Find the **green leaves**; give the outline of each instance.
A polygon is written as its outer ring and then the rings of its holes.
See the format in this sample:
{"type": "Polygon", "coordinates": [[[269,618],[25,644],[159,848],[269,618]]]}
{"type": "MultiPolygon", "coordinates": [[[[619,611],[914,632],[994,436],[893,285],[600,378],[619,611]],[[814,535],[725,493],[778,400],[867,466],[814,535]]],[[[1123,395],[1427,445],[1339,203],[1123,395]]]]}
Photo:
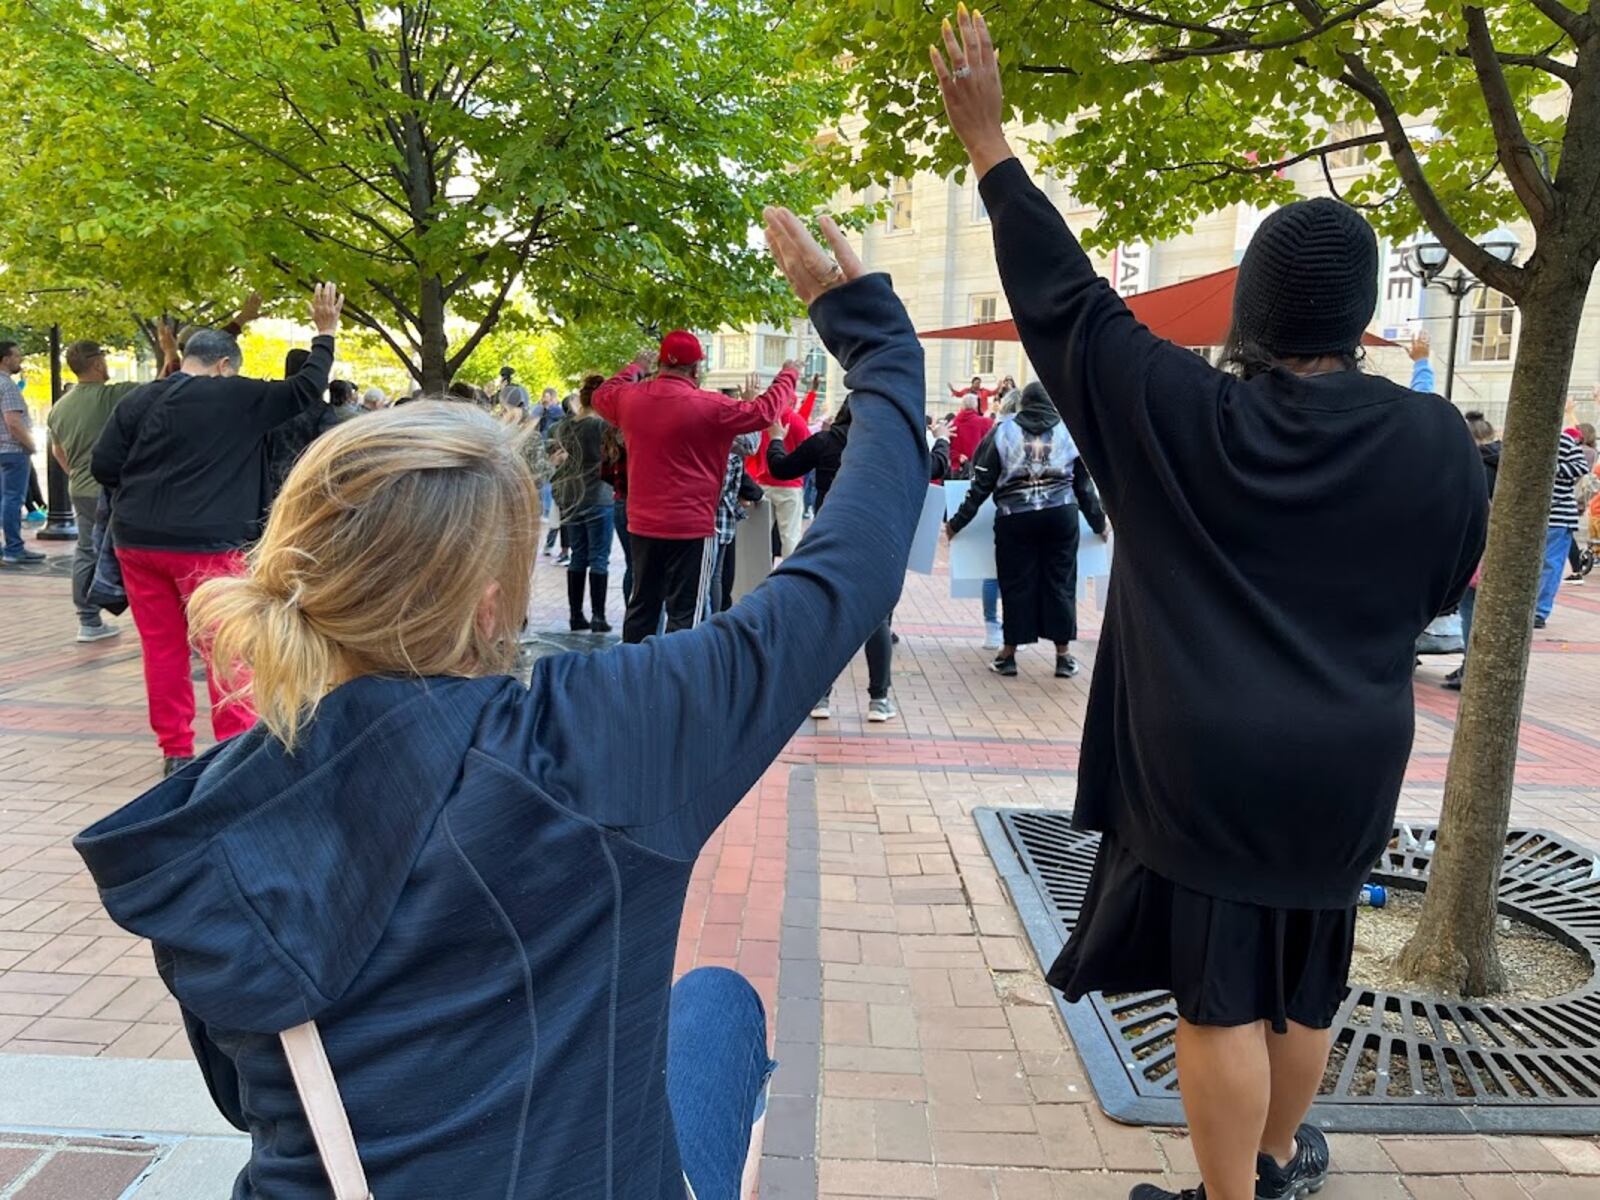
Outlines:
{"type": "Polygon", "coordinates": [[[457,355],[515,290],[532,309],[563,319],[601,313],[709,325],[784,312],[789,302],[748,238],[764,203],[817,207],[831,183],[810,166],[810,140],[838,109],[844,90],[821,66],[804,66],[802,36],[776,2],[693,6],[631,0],[513,0],[307,6],[292,0],[158,0],[141,7],[102,9],[73,0],[0,0],[0,10],[21,49],[7,80],[24,120],[18,173],[0,181],[2,256],[16,268],[107,281],[142,312],[236,298],[251,286],[293,294],[318,277],[346,285],[352,318],[383,328],[421,373],[423,281],[439,279],[451,313],[472,323],[453,327],[457,355]]]}
{"type": "MultiPolygon", "coordinates": [[[[1472,234],[1521,213],[1497,166],[1482,88],[1465,50],[1462,4],[1444,0],[1399,9],[1383,5],[1358,11],[1358,0],[1323,6],[1318,30],[1291,0],[1262,4],[1240,0],[1066,0],[1049,6],[1004,2],[984,12],[998,47],[1007,99],[1015,122],[1064,132],[1033,145],[1042,168],[1074,178],[1074,192],[1102,214],[1086,240],[1100,246],[1170,235],[1232,202],[1264,204],[1293,196],[1295,176],[1321,184],[1319,156],[1312,154],[1281,177],[1270,167],[1377,125],[1373,104],[1349,85],[1351,54],[1359,57],[1376,77],[1407,127],[1436,129],[1425,150],[1425,172],[1455,222],[1472,234]]],[[[824,7],[814,32],[814,49],[842,64],[860,116],[841,180],[854,188],[923,166],[952,170],[964,160],[945,127],[937,91],[930,86],[925,45],[938,37],[938,17],[920,12],[914,21],[860,20],[864,5],[838,0],[824,7]]],[[[1385,234],[1404,237],[1421,226],[1419,212],[1384,150],[1364,176],[1339,176],[1351,199],[1385,203],[1369,215],[1385,234]]],[[[1559,104],[1545,102],[1560,82],[1548,72],[1508,63],[1506,75],[1528,135],[1555,162],[1564,132],[1559,104]]],[[[1496,47],[1505,54],[1572,53],[1571,43],[1528,5],[1504,1],[1486,5],[1496,47]]]]}

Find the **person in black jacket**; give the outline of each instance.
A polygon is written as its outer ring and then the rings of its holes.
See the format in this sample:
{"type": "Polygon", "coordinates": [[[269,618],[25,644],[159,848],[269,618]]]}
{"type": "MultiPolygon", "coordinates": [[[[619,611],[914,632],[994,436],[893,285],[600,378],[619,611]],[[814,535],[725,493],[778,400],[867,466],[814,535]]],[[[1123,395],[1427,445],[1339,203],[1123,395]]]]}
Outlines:
{"type": "MultiPolygon", "coordinates": [[[[179,371],[131,393],[119,402],[94,448],[90,467],[97,482],[114,493],[112,528],[133,619],[141,638],[149,714],[169,775],[193,758],[195,702],[190,670],[187,600],[204,580],[244,570],[242,549],[261,534],[268,476],[265,441],[268,431],[319,405],[326,389],[343,298],[332,285],[317,285],[311,315],[318,333],[303,368],[284,382],[267,382],[238,376],[242,356],[234,336],[219,330],[199,330],[189,339],[179,371]]],[[[230,697],[207,658],[213,730],[218,742],[246,731],[254,722],[254,711],[230,697]]]]}
{"type": "MultiPolygon", "coordinates": [[[[1074,824],[1102,835],[1095,870],[1068,943],[1047,978],[1067,995],[1170,990],[1175,998],[1177,1071],[1199,1168],[1206,1200],[1298,1197],[1321,1186],[1330,1170],[1326,1139],[1303,1121],[1324,1075],[1331,1025],[1345,1001],[1358,894],[1389,840],[1414,733],[1413,647],[1423,628],[1459,599],[1483,549],[1487,512],[1483,467],[1459,413],[1446,401],[1359,371],[1359,345],[1377,307],[1378,249],[1374,232],[1357,210],[1326,197],[1290,204],[1266,217],[1238,267],[1227,371],[1145,329],[1080,248],[1056,207],[1030,180],[1005,139],[1000,75],[985,23],[964,11],[932,55],[952,127],[966,148],[990,219],[998,269],[1024,349],[1098,482],[1119,540],[1082,737],[1074,824]],[[1316,570],[1307,570],[1301,547],[1316,546],[1316,570]]],[[[1171,1192],[1140,1184],[1134,1200],[1170,1200],[1171,1192]]]]}
{"type": "MultiPolygon", "coordinates": [[[[792,451],[785,450],[779,425],[774,425],[767,451],[768,470],[775,479],[797,479],[814,472],[817,511],[821,510],[841,466],[851,427],[850,403],[848,396],[828,427],[809,437],[792,451]]],[[[893,609],[864,643],[869,679],[868,723],[884,723],[898,715],[892,696],[892,664],[895,639],[892,629],[893,609]]],[[[931,480],[940,480],[948,476],[950,457],[948,421],[933,426],[930,435],[931,480]]],[[[820,721],[831,717],[831,687],[813,707],[809,716],[820,721]]]]}
{"type": "Polygon", "coordinates": [[[969,524],[985,500],[994,495],[997,511],[994,527],[996,566],[1004,608],[1003,644],[990,669],[1007,678],[1017,674],[1016,648],[1045,638],[1055,644],[1055,676],[1065,678],[1076,676],[1080,668],[1069,647],[1077,635],[1076,598],[1080,511],[1096,534],[1104,534],[1107,522],[1097,493],[1052,400],[1039,382],[1032,382],[1023,390],[1017,412],[1002,419],[983,439],[973,457],[972,481],[961,507],[947,525],[952,538],[969,524]]]}

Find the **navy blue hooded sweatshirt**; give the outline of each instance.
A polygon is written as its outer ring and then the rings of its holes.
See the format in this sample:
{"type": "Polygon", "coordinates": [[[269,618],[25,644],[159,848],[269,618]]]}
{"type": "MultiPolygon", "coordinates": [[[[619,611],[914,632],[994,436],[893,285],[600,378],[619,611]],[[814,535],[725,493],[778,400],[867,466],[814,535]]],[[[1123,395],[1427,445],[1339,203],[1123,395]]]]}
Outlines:
{"type": "Polygon", "coordinates": [[[318,1020],[374,1194],[387,1200],[554,1200],[558,1197],[680,1198],[685,1194],[665,1088],[666,1015],[678,927],[692,866],[705,841],[767,768],[865,638],[895,603],[927,482],[922,351],[886,276],[870,276],[823,295],[810,313],[829,350],[844,364],[857,426],[830,502],[799,550],[738,606],[696,629],[638,645],[540,660],[528,690],[509,678],[357,679],[328,695],[291,756],[258,726],[86,831],[75,841],[117,923],[152,940],[160,974],[182,1006],[192,1043],[218,1108],[254,1140],[251,1161],[234,1188],[235,1199],[326,1200],[329,1188],[275,1035],[308,1019],[318,1020]]]}

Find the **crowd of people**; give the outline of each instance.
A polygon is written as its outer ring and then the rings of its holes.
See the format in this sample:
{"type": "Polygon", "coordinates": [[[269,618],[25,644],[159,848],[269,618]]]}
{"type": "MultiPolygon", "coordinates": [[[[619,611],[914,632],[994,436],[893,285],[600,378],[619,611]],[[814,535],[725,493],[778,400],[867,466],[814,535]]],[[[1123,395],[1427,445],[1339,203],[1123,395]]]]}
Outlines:
{"type": "MultiPolygon", "coordinates": [[[[1413,731],[1412,650],[1425,625],[1461,601],[1469,621],[1498,447],[1483,419],[1359,369],[1359,342],[1377,307],[1378,243],[1358,212],[1328,198],[1286,205],[1263,220],[1240,264],[1227,362],[1219,368],[1138,324],[1009,148],[993,44],[981,16],[963,12],[930,55],[951,125],[979,182],[1003,282],[1036,382],[950,387],[961,409],[929,422],[921,345],[887,276],[867,273],[835,223],[821,219],[825,247],[786,209],[764,212],[770,253],[842,370],[848,395],[820,428],[796,363],[730,394],[706,388],[701,340],[677,330],[618,370],[535,400],[507,366],[492,392],[454,383],[447,396],[385,398],[331,377],[344,298],[329,284],[312,292],[313,341],[271,382],[241,376],[240,325],[163,332],[168,361],[151,384],[112,384],[96,343],[68,348],[76,385],[51,412],[52,451],[68,475],[80,528],[72,595],[83,642],[117,635],[100,611],[124,598],[141,636],[148,704],[166,779],[75,841],[115,921],[151,941],[216,1104],[253,1142],[242,1195],[323,1196],[333,1161],[360,1177],[357,1194],[466,1197],[624,1194],[730,1200],[747,1190],[772,1068],[760,999],[737,974],[713,967],[672,979],[676,932],[697,854],[808,716],[824,718],[846,664],[866,650],[870,721],[892,720],[893,616],[930,483],[966,481],[946,533],[958,539],[992,498],[995,575],[983,606],[995,673],[1016,676],[1020,647],[1048,642],[1057,677],[1074,677],[1079,524],[1120,534],[1084,725],[1074,821],[1102,838],[1080,919],[1048,977],[1063,993],[1171,991],[1179,1014],[1176,1055],[1202,1186],[1179,1195],[1141,1183],[1133,1200],[1293,1200],[1327,1181],[1330,1147],[1307,1118],[1349,972],[1357,895],[1389,837],[1413,731]],[[609,633],[609,569],[619,534],[624,562],[622,644],[538,659],[526,685],[509,677],[528,619],[536,559],[560,546],[572,632],[609,633]],[[765,579],[735,600],[733,550],[741,523],[758,506],[773,522],[765,579]],[[205,660],[216,747],[195,759],[191,645],[205,660]],[[337,1094],[307,1085],[302,1054],[337,1078],[337,1094]],[[1322,560],[1312,573],[1283,547],[1310,541],[1322,560]]],[[[1593,433],[1564,434],[1545,570],[1566,570],[1593,433]]],[[[0,457],[9,562],[19,467],[35,446],[13,397],[15,348],[0,344],[0,457]]]]}

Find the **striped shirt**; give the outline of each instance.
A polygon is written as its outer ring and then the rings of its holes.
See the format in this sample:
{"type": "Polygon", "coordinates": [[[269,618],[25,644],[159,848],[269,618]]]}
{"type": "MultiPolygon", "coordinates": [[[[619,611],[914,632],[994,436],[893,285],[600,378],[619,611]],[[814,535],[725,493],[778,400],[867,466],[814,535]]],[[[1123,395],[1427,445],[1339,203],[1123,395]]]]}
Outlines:
{"type": "Polygon", "coordinates": [[[1579,511],[1575,491],[1575,482],[1588,472],[1580,440],[1570,432],[1564,431],[1561,436],[1548,527],[1575,529],[1579,526],[1579,511]]]}
{"type": "Polygon", "coordinates": [[[4,422],[3,414],[11,412],[20,414],[22,426],[31,429],[31,416],[20,390],[10,375],[0,371],[0,453],[25,453],[24,448],[11,433],[9,428],[4,422]]]}

